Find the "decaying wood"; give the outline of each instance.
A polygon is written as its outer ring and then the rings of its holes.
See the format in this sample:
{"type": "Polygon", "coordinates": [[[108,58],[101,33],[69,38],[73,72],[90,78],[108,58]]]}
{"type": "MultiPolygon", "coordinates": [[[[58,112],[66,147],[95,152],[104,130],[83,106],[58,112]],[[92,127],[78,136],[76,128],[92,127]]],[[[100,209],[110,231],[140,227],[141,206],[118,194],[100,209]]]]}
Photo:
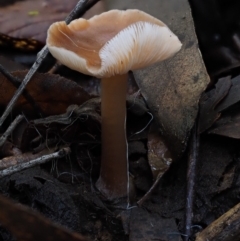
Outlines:
{"type": "Polygon", "coordinates": [[[239,241],[240,239],[240,203],[239,203],[212,223],[206,228],[201,232],[197,234],[196,239],[196,241],[239,241]]]}

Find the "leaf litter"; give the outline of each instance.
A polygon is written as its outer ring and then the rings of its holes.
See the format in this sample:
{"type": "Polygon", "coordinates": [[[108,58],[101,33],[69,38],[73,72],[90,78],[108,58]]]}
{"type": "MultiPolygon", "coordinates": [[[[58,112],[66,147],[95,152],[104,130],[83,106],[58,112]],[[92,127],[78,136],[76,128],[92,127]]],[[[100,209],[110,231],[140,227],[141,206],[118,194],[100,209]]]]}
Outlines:
{"type": "MultiPolygon", "coordinates": [[[[158,180],[152,192],[142,204],[142,207],[135,207],[120,214],[116,220],[111,205],[100,199],[94,185],[99,173],[100,137],[100,100],[89,94],[99,95],[98,79],[94,83],[93,89],[84,90],[74,82],[69,79],[50,74],[37,74],[26,89],[43,110],[44,115],[41,119],[23,96],[15,107],[13,114],[24,113],[25,119],[19,124],[4,144],[0,153],[3,161],[7,157],[14,164],[22,158],[26,160],[40,156],[44,153],[59,149],[64,146],[70,146],[72,151],[69,158],[65,158],[14,174],[1,180],[1,191],[17,201],[33,207],[54,221],[82,234],[94,240],[145,240],[150,238],[156,240],[180,240],[180,235],[184,236],[184,218],[186,175],[187,159],[185,154],[178,162],[173,162],[170,167],[171,158],[159,132],[152,123],[152,116],[142,98],[136,93],[128,97],[128,120],[127,125],[129,141],[130,172],[135,188],[133,200],[137,200],[152,187],[154,180],[159,174],[163,177],[158,180]],[[66,89],[69,91],[66,99],[62,93],[66,89]],[[159,166],[158,160],[162,160],[163,165],[159,166]],[[60,204],[54,197],[63,200],[60,204]],[[62,217],[66,212],[70,217],[62,217]],[[121,228],[120,216],[124,229],[121,228]],[[65,219],[70,222],[62,223],[65,219]]],[[[226,140],[206,133],[211,133],[236,138],[236,128],[238,121],[238,106],[239,98],[238,93],[239,77],[232,78],[228,77],[220,80],[213,91],[208,92],[200,102],[201,109],[199,121],[202,133],[199,169],[197,173],[198,178],[196,184],[197,190],[193,222],[197,228],[192,231],[196,232],[210,223],[216,218],[238,202],[238,196],[240,183],[237,177],[239,152],[236,147],[240,143],[231,139],[227,145],[223,144],[226,140]],[[228,196],[228,207],[226,207],[226,196],[228,196]]],[[[16,89],[5,77],[0,77],[1,84],[5,89],[0,88],[0,93],[3,97],[1,104],[2,110],[6,105],[16,89]]],[[[8,237],[11,241],[10,234],[1,227],[1,237],[8,237]]],[[[24,78],[24,73],[17,72],[12,73],[20,79],[24,78]]],[[[129,93],[134,93],[137,89],[133,84],[129,89],[129,93]]],[[[39,223],[39,217],[33,217],[33,223],[39,223]]],[[[11,206],[12,210],[21,213],[15,207],[11,206]]],[[[62,239],[54,233],[54,238],[62,239]]],[[[85,82],[83,75],[80,81],[85,82]]],[[[50,230],[52,224],[48,223],[50,230]]]]}
{"type": "Polygon", "coordinates": [[[240,76],[237,76],[231,79],[230,76],[223,78],[219,79],[216,84],[215,88],[203,94],[200,104],[199,129],[199,134],[207,130],[208,133],[239,139],[240,137],[240,128],[239,130],[240,122],[240,114],[239,107],[240,99],[239,95],[240,81],[240,76]]]}

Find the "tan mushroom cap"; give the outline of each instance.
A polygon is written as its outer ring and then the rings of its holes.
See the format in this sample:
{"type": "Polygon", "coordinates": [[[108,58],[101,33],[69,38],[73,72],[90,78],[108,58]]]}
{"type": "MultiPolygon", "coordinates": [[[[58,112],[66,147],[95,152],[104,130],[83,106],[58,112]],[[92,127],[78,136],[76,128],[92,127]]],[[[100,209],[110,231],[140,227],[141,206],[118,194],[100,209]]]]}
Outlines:
{"type": "Polygon", "coordinates": [[[64,22],[57,22],[51,25],[48,31],[47,45],[52,55],[62,63],[70,68],[89,75],[95,76],[100,78],[105,77],[109,77],[114,75],[127,73],[128,71],[142,68],[163,60],[171,56],[180,50],[182,44],[179,40],[164,23],[148,14],[138,10],[128,10],[124,11],[116,10],[112,10],[95,16],[88,20],[81,18],[73,21],[68,25],[64,22]]]}

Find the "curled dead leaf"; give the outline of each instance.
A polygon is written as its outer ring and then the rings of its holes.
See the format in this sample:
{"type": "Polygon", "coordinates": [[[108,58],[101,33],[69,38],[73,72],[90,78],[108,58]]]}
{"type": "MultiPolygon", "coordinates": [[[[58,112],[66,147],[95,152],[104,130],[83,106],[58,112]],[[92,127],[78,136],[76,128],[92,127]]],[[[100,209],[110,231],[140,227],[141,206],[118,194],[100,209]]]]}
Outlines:
{"type": "Polygon", "coordinates": [[[224,99],[228,93],[231,86],[231,83],[230,76],[223,78],[219,79],[219,80],[216,85],[215,88],[208,92],[203,93],[203,94],[200,100],[199,115],[198,128],[198,132],[201,133],[210,128],[215,121],[220,117],[220,111],[216,108],[220,101],[224,99]]]}

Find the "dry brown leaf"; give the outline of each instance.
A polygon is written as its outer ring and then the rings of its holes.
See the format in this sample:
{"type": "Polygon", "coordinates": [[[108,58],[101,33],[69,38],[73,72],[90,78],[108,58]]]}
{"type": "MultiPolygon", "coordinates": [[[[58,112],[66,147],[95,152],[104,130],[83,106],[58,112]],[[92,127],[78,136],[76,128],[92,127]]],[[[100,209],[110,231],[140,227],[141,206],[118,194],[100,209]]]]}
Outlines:
{"type": "Polygon", "coordinates": [[[219,80],[216,86],[217,87],[204,95],[209,97],[207,99],[204,103],[203,100],[200,104],[200,122],[199,120],[200,132],[210,127],[212,128],[207,133],[215,134],[237,139],[240,139],[240,116],[239,105],[240,99],[239,95],[240,85],[240,76],[238,76],[230,80],[229,79],[231,78],[227,77],[219,80]],[[220,99],[222,101],[219,103],[220,99]],[[222,116],[218,119],[220,115],[222,116]]]}
{"type": "Polygon", "coordinates": [[[17,38],[31,38],[39,41],[44,43],[46,38],[46,32],[50,24],[56,21],[65,19],[67,15],[73,8],[76,4],[78,0],[61,1],[60,4],[58,0],[42,1],[43,0],[33,1],[30,0],[26,1],[20,1],[8,6],[0,8],[0,16],[1,32],[12,37],[17,38]]]}
{"type": "Polygon", "coordinates": [[[240,117],[239,104],[237,109],[233,111],[229,111],[221,117],[209,131],[208,133],[215,134],[232,138],[239,139],[240,139],[240,117]]]}
{"type": "Polygon", "coordinates": [[[13,233],[15,237],[19,240],[32,241],[39,241],[41,240],[50,241],[54,240],[63,241],[69,240],[74,241],[90,241],[88,239],[80,235],[81,234],[74,233],[64,228],[53,223],[38,213],[27,207],[17,204],[13,203],[10,199],[0,196],[0,203],[1,207],[0,218],[1,224],[13,233]]]}
{"type": "Polygon", "coordinates": [[[234,104],[235,104],[240,101],[240,94],[239,96],[240,90],[240,75],[236,77],[232,79],[231,78],[232,85],[227,96],[222,100],[216,108],[216,110],[220,112],[226,109],[234,104]]]}
{"type": "Polygon", "coordinates": [[[198,132],[201,133],[203,132],[212,126],[215,121],[220,117],[220,111],[216,110],[216,106],[218,105],[220,101],[224,99],[224,98],[228,93],[231,86],[231,82],[230,77],[230,76],[223,78],[222,78],[218,81],[214,89],[210,91],[203,94],[200,100],[200,105],[199,109],[200,109],[199,113],[198,132]]]}
{"type": "MultiPolygon", "coordinates": [[[[90,99],[90,95],[74,82],[56,75],[50,74],[44,74],[36,73],[26,88],[28,92],[38,105],[41,109],[45,115],[55,115],[64,113],[69,105],[73,104],[77,104],[79,105],[90,99]]],[[[0,74],[0,106],[2,109],[5,108],[8,103],[11,99],[14,94],[16,89],[4,76],[0,74]]],[[[22,112],[30,114],[34,114],[34,111],[31,106],[24,97],[20,97],[15,106],[14,111],[22,112]]],[[[27,72],[27,71],[12,72],[13,75],[21,80],[23,79],[27,72]]]]}
{"type": "MultiPolygon", "coordinates": [[[[79,0],[67,0],[69,1],[61,0],[62,1],[56,0],[26,0],[24,1],[18,1],[13,4],[0,8],[0,19],[1,33],[8,35],[13,38],[34,39],[42,43],[45,43],[47,31],[48,27],[54,22],[64,20],[69,13],[74,7],[79,0]]],[[[104,8],[102,3],[98,3],[94,8],[90,10],[86,17],[102,12],[104,8]]]]}

